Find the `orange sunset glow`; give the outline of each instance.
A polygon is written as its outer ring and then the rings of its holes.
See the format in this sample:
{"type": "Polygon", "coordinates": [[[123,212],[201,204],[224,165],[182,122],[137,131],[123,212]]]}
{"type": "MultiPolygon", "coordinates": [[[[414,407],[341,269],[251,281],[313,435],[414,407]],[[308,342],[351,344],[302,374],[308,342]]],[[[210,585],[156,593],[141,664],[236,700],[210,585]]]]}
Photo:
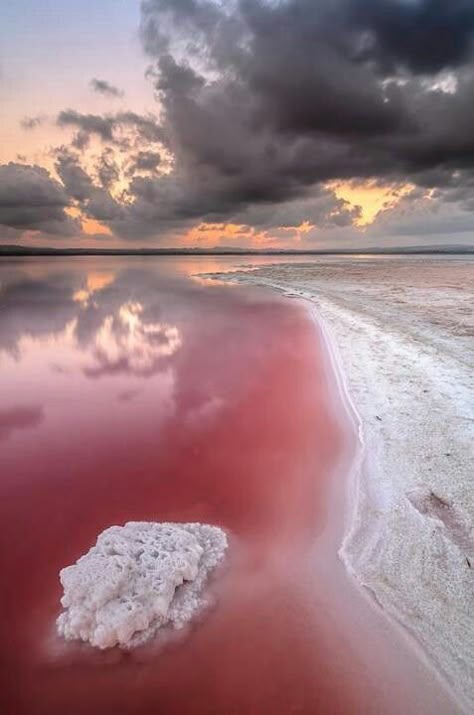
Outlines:
{"type": "Polygon", "coordinates": [[[328,188],[333,191],[337,197],[348,202],[351,207],[360,207],[360,215],[355,221],[355,225],[361,228],[372,224],[380,212],[395,208],[403,197],[407,196],[413,191],[414,186],[410,184],[392,185],[391,184],[385,185],[375,181],[366,181],[362,182],[354,181],[339,181],[328,184],[328,188]]]}

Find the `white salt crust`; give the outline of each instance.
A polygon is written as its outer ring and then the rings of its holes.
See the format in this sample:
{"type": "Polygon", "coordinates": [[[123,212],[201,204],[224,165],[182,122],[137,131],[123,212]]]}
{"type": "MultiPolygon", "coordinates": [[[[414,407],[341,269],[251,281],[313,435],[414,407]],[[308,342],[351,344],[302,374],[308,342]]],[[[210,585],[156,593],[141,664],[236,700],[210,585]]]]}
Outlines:
{"type": "Polygon", "coordinates": [[[57,620],[58,633],[68,640],[81,640],[101,649],[109,648],[117,645],[124,648],[132,648],[149,640],[163,627],[181,628],[208,602],[203,592],[209,574],[222,560],[228,544],[225,532],[217,527],[196,523],[190,524],[130,522],[122,526],[112,526],[100,534],[95,545],[74,564],[61,570],[60,579],[64,592],[61,603],[65,610],[57,620]]]}
{"type": "Polygon", "coordinates": [[[474,258],[394,257],[348,258],[325,257],[303,264],[281,263],[247,272],[219,275],[220,279],[268,286],[316,305],[317,312],[341,359],[351,402],[355,405],[362,424],[363,456],[359,477],[351,482],[351,520],[339,554],[350,572],[387,612],[404,625],[422,646],[432,662],[455,690],[461,712],[474,712],[474,479],[472,467],[472,446],[474,438],[474,310],[474,258]]]}

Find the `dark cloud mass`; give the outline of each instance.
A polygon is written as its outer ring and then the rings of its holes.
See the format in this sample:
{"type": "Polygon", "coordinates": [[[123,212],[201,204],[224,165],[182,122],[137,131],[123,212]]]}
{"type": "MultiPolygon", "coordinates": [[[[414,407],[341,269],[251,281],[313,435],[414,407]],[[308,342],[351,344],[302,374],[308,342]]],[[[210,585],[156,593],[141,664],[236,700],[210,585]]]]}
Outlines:
{"type": "Polygon", "coordinates": [[[115,86],[105,80],[93,78],[90,83],[91,89],[95,92],[109,98],[120,98],[124,96],[124,92],[115,86]]]}
{"type": "MultiPolygon", "coordinates": [[[[132,187],[136,202],[167,201],[169,212],[177,218],[196,217],[231,218],[258,205],[270,206],[295,199],[308,203],[321,194],[320,184],[329,180],[372,177],[430,185],[430,180],[445,187],[468,179],[474,165],[474,137],[471,128],[474,117],[474,68],[473,64],[474,2],[463,0],[314,0],[214,2],[210,0],[146,0],[142,5],[141,33],[144,47],[155,63],[151,72],[163,109],[162,122],[167,144],[176,159],[174,176],[136,182],[132,187]]],[[[336,224],[344,221],[333,208],[322,218],[334,217],[336,224]]]]}
{"type": "Polygon", "coordinates": [[[107,190],[95,184],[87,173],[80,165],[77,155],[64,149],[58,153],[56,165],[56,169],[67,192],[81,207],[86,215],[94,219],[108,223],[119,221],[124,211],[121,205],[115,201],[107,190]]]}
{"type": "Polygon", "coordinates": [[[165,108],[165,122],[180,159],[195,167],[212,166],[220,174],[246,177],[250,169],[247,146],[252,149],[253,164],[264,162],[270,172],[277,169],[291,186],[340,177],[413,173],[441,163],[455,162],[463,139],[463,151],[474,147],[466,116],[474,118],[469,106],[473,91],[472,41],[474,26],[474,3],[437,0],[290,0],[286,2],[261,2],[249,0],[225,4],[195,0],[149,0],[143,4],[142,36],[148,53],[157,57],[156,85],[165,108]],[[455,67],[458,74],[458,91],[450,95],[439,90],[436,74],[455,67]],[[184,44],[194,51],[183,58],[180,51],[184,44]]]}
{"type": "Polygon", "coordinates": [[[145,139],[150,142],[156,142],[162,140],[163,134],[161,127],[153,116],[144,116],[130,111],[104,115],[85,114],[72,109],[61,111],[57,119],[58,127],[71,127],[78,130],[78,135],[74,138],[73,145],[80,150],[87,146],[92,136],[98,137],[101,141],[120,146],[126,147],[129,143],[127,138],[121,135],[125,129],[131,129],[136,131],[145,139]]]}
{"type": "Polygon", "coordinates": [[[64,187],[58,182],[53,180],[47,171],[41,167],[12,163],[0,167],[0,224],[14,229],[23,230],[41,231],[45,233],[69,236],[78,233],[78,225],[64,212],[70,203],[70,199],[64,187]]]}
{"type": "Polygon", "coordinates": [[[132,176],[135,172],[144,171],[154,172],[161,163],[161,153],[150,151],[140,151],[132,157],[132,163],[129,172],[132,176]]]}
{"type": "Polygon", "coordinates": [[[58,161],[58,171],[66,190],[88,215],[106,222],[120,237],[145,237],[200,221],[245,223],[256,226],[284,226],[284,215],[291,215],[295,225],[306,219],[321,227],[350,225],[357,214],[324,186],[331,180],[375,178],[382,181],[414,183],[425,189],[436,187],[438,201],[458,200],[468,206],[474,174],[474,6],[473,0],[190,0],[143,0],[140,35],[151,64],[147,72],[159,99],[159,118],[126,112],[101,116],[66,110],[58,116],[57,125],[77,129],[72,147],[81,152],[94,137],[106,146],[130,150],[130,158],[124,173],[129,182],[123,203],[109,193],[117,174],[113,156],[103,154],[98,171],[100,189],[70,153],[58,161]],[[163,156],[171,157],[165,171],[162,165],[163,156]]]}
{"type": "Polygon", "coordinates": [[[474,6],[471,0],[353,0],[349,18],[355,26],[371,34],[372,38],[371,46],[365,57],[376,59],[383,71],[395,71],[398,66],[404,66],[415,72],[428,73],[435,73],[447,68],[461,65],[472,58],[472,45],[474,26],[474,6]]]}

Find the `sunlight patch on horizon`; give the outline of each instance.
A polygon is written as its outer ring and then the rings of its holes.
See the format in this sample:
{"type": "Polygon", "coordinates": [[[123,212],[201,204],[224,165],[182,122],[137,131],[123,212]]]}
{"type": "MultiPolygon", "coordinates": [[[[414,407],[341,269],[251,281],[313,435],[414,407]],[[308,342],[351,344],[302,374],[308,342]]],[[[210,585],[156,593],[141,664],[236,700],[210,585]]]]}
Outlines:
{"type": "Polygon", "coordinates": [[[70,206],[65,209],[65,213],[71,217],[80,221],[83,233],[87,236],[113,236],[111,229],[100,221],[86,217],[83,214],[79,208],[74,206],[70,206]]]}
{"type": "Polygon", "coordinates": [[[354,225],[359,228],[364,228],[372,224],[382,211],[395,208],[401,200],[413,190],[414,186],[410,184],[382,184],[374,180],[366,181],[333,181],[326,186],[335,193],[337,198],[346,201],[351,207],[360,209],[360,216],[354,221],[354,225]]]}
{"type": "Polygon", "coordinates": [[[211,248],[217,246],[240,247],[244,244],[254,248],[276,248],[277,246],[274,242],[287,235],[290,241],[299,241],[303,235],[312,231],[316,226],[307,220],[303,220],[298,226],[277,226],[273,228],[260,229],[250,225],[227,223],[212,223],[202,222],[192,228],[183,236],[182,244],[186,246],[194,246],[202,248],[211,248]]]}
{"type": "Polygon", "coordinates": [[[96,220],[83,217],[81,217],[82,229],[85,234],[91,236],[97,235],[112,236],[113,234],[110,228],[106,226],[102,223],[96,220]]]}
{"type": "Polygon", "coordinates": [[[192,228],[183,236],[182,243],[186,245],[196,246],[202,248],[210,248],[217,245],[223,245],[236,246],[243,240],[258,244],[264,241],[268,240],[264,231],[258,231],[253,227],[243,224],[202,222],[192,228]]]}

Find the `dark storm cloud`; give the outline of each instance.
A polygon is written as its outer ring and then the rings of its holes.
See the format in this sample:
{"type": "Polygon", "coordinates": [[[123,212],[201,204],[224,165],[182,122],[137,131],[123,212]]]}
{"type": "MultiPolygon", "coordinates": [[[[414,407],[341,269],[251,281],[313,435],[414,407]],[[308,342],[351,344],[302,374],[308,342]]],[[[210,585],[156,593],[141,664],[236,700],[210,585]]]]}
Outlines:
{"type": "MultiPolygon", "coordinates": [[[[81,210],[84,216],[104,223],[117,235],[129,238],[145,238],[155,233],[158,226],[168,223],[174,218],[173,207],[162,201],[156,196],[145,191],[142,197],[138,189],[133,188],[135,199],[132,203],[128,202],[122,203],[111,195],[108,187],[104,185],[104,177],[107,182],[108,175],[100,177],[104,172],[104,161],[110,161],[107,152],[101,156],[99,163],[99,178],[102,182],[102,186],[97,185],[81,165],[79,155],[75,152],[63,147],[57,152],[55,168],[64,186],[66,192],[81,210]]],[[[139,183],[141,177],[135,177],[132,181],[132,187],[139,183]]]]}
{"type": "Polygon", "coordinates": [[[472,45],[474,26],[474,3],[470,0],[352,0],[348,17],[355,27],[367,32],[371,38],[365,52],[361,52],[361,57],[373,58],[379,63],[382,69],[392,71],[399,65],[404,66],[414,72],[425,73],[434,73],[447,68],[461,65],[472,57],[472,45]]]}
{"type": "Polygon", "coordinates": [[[136,172],[144,171],[151,172],[155,171],[161,163],[162,159],[160,153],[151,151],[141,151],[132,157],[131,164],[128,173],[132,175],[136,172]]]}
{"type": "Polygon", "coordinates": [[[154,116],[150,115],[142,115],[129,111],[115,115],[115,120],[118,125],[122,124],[122,125],[134,128],[138,133],[141,138],[149,142],[159,142],[163,141],[164,137],[162,128],[154,116]]]}
{"type": "Polygon", "coordinates": [[[235,214],[234,219],[236,223],[254,227],[261,230],[266,230],[276,227],[285,230],[298,226],[303,221],[321,228],[341,227],[350,225],[361,216],[359,207],[352,207],[343,200],[336,197],[333,192],[321,188],[307,192],[306,196],[282,202],[276,205],[263,203],[249,206],[235,214]]]}
{"type": "Polygon", "coordinates": [[[128,139],[119,134],[125,130],[135,130],[142,139],[149,142],[157,142],[162,140],[163,136],[161,127],[153,116],[145,116],[132,112],[121,112],[116,114],[98,115],[81,113],[72,109],[61,111],[57,118],[57,124],[61,127],[72,127],[78,129],[78,134],[72,144],[78,149],[82,149],[88,144],[91,137],[96,135],[102,142],[125,147],[128,143],[128,139]]]}
{"type": "Polygon", "coordinates": [[[375,178],[392,182],[412,182],[425,189],[437,187],[437,201],[462,201],[467,207],[474,174],[474,2],[470,0],[183,0],[143,0],[142,5],[141,39],[152,64],[147,73],[154,85],[160,104],[160,118],[123,112],[101,116],[69,110],[60,113],[57,124],[77,130],[72,146],[82,151],[94,136],[103,143],[105,152],[96,167],[94,182],[76,158],[59,160],[58,170],[67,192],[88,216],[105,221],[118,236],[143,238],[203,221],[286,227],[290,215],[295,226],[306,219],[320,227],[345,226],[358,215],[329,193],[324,184],[331,180],[375,178]],[[126,202],[112,197],[109,190],[119,176],[110,148],[129,152],[124,174],[129,181],[126,202]]]}
{"type": "Polygon", "coordinates": [[[77,128],[84,133],[85,138],[88,139],[89,135],[96,135],[104,141],[108,141],[112,142],[114,138],[113,132],[114,128],[114,123],[113,118],[109,116],[105,117],[99,115],[83,114],[71,109],[61,111],[58,117],[57,122],[59,126],[64,127],[71,126],[77,128]]]}
{"type": "Polygon", "coordinates": [[[12,163],[0,167],[0,224],[19,230],[30,230],[65,236],[73,235],[78,232],[78,225],[64,212],[70,203],[69,197],[63,186],[52,178],[46,170],[41,167],[12,163]]]}
{"type": "MultiPolygon", "coordinates": [[[[176,159],[172,176],[137,178],[132,182],[133,210],[138,222],[141,214],[149,225],[180,219],[231,219],[258,206],[271,207],[297,199],[305,201],[319,196],[318,185],[329,180],[373,177],[416,182],[428,187],[430,174],[449,187],[459,170],[467,177],[474,166],[474,68],[473,63],[474,3],[460,0],[289,0],[282,2],[243,0],[223,4],[209,0],[148,0],[142,4],[142,43],[155,64],[149,71],[161,101],[163,141],[176,159]]],[[[347,218],[347,206],[320,215],[340,226],[347,218]]]]}
{"type": "Polygon", "coordinates": [[[120,179],[120,169],[115,159],[114,151],[110,148],[106,148],[99,157],[96,170],[100,183],[103,188],[108,189],[116,182],[120,179]]]}
{"type": "Polygon", "coordinates": [[[109,98],[120,98],[124,96],[124,92],[115,86],[105,80],[93,78],[90,83],[91,89],[95,92],[109,98]]]}
{"type": "Polygon", "coordinates": [[[124,208],[114,199],[107,190],[94,184],[91,178],[80,165],[78,156],[63,148],[57,155],[56,169],[68,195],[78,203],[85,215],[99,221],[110,222],[119,221],[124,212],[124,208]]]}
{"type": "MultiPolygon", "coordinates": [[[[158,58],[156,85],[167,110],[167,117],[179,148],[191,150],[199,161],[227,164],[225,156],[214,146],[220,138],[229,139],[228,127],[238,122],[262,143],[312,137],[314,151],[324,139],[338,176],[345,164],[348,172],[360,173],[361,147],[369,174],[373,169],[371,163],[386,165],[388,156],[404,148],[407,162],[418,160],[409,154],[427,128],[433,131],[428,115],[433,109],[455,122],[463,115],[458,96],[445,96],[424,86],[417,73],[431,74],[469,60],[474,26],[474,3],[428,0],[421,2],[414,0],[295,0],[280,3],[245,0],[226,6],[211,2],[151,0],[143,5],[144,21],[141,29],[146,49],[158,58]],[[212,130],[220,128],[217,139],[211,130],[207,142],[194,140],[204,119],[212,130]],[[184,42],[193,49],[184,60],[180,55],[184,42]],[[431,46],[432,64],[425,56],[431,46]],[[221,41],[232,36],[233,43],[221,41]]],[[[464,94],[472,94],[472,76],[464,76],[464,94]]],[[[323,176],[327,173],[324,154],[316,164],[323,176]]],[[[446,133],[452,138],[453,126],[446,133]]]]}

